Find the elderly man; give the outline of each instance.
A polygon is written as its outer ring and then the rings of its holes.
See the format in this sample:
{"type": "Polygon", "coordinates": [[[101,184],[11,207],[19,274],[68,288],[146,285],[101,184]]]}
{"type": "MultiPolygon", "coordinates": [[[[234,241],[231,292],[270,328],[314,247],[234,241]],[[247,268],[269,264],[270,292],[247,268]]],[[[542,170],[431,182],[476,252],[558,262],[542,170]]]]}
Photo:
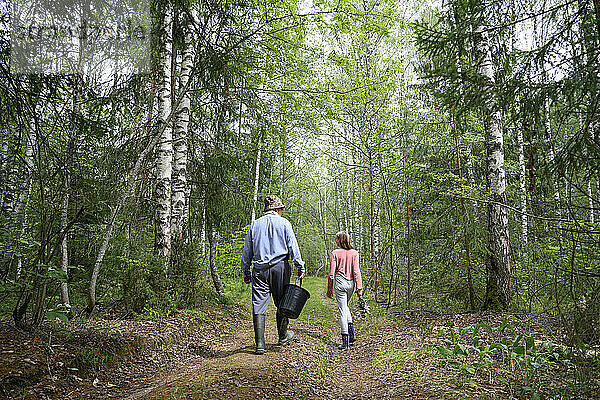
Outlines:
{"type": "MultiPolygon", "coordinates": [[[[281,216],[285,207],[281,200],[275,195],[267,195],[264,200],[264,215],[251,223],[244,245],[241,264],[245,284],[252,282],[252,295],[253,317],[256,347],[256,354],[264,354],[266,347],[264,334],[265,330],[265,318],[271,293],[276,307],[278,308],[283,295],[284,286],[290,282],[291,268],[287,257],[292,260],[298,270],[298,274],[300,278],[304,277],[305,270],[296,239],[290,222],[281,216]],[[252,274],[250,268],[253,263],[252,274]]],[[[294,336],[294,332],[288,329],[288,318],[277,312],[276,316],[279,339],[279,345],[283,345],[289,342],[294,336]]]]}

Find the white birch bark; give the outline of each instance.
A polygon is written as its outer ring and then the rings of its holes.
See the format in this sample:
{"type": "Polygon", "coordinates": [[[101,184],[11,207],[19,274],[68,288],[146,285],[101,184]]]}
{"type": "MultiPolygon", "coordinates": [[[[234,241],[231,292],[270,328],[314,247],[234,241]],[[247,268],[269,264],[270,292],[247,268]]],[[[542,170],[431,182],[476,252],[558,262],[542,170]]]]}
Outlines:
{"type": "MultiPolygon", "coordinates": [[[[378,197],[379,189],[379,182],[377,178],[378,175],[373,171],[372,173],[374,174],[371,195],[373,198],[373,255],[374,268],[378,271],[380,270],[380,205],[378,197]]],[[[379,280],[381,275],[378,275],[379,280]]]]}
{"type": "MultiPolygon", "coordinates": [[[[66,229],[68,222],[68,212],[70,193],[72,166],[72,162],[74,147],[74,132],[70,132],[69,141],[67,147],[67,160],[65,168],[65,180],[63,190],[63,197],[61,203],[60,225],[61,231],[66,229]]],[[[68,277],[68,267],[69,263],[68,252],[68,239],[66,233],[61,240],[61,269],[64,273],[68,277]]],[[[70,306],[68,287],[68,282],[60,282],[61,301],[63,305],[70,306]]]]}
{"type": "Polygon", "coordinates": [[[202,201],[202,220],[200,237],[202,249],[202,254],[205,255],[206,253],[206,232],[207,228],[206,219],[206,212],[207,204],[206,195],[206,191],[204,188],[203,192],[202,201]]]}
{"type": "Polygon", "coordinates": [[[348,169],[346,169],[346,210],[345,214],[346,228],[351,236],[355,235],[354,234],[353,217],[353,206],[354,202],[352,192],[351,171],[348,169]]]}
{"type": "Polygon", "coordinates": [[[256,210],[258,197],[258,193],[260,173],[261,158],[262,144],[259,139],[255,168],[254,190],[253,191],[253,202],[251,219],[253,222],[256,218],[256,210]]]}
{"type": "MultiPolygon", "coordinates": [[[[65,169],[65,179],[63,189],[63,197],[61,203],[61,208],[60,225],[61,231],[66,229],[68,222],[68,213],[73,156],[77,126],[81,110],[81,92],[83,73],[83,57],[80,52],[80,62],[79,68],[80,74],[77,79],[73,101],[71,120],[72,123],[67,145],[67,157],[65,169]]],[[[61,268],[65,275],[68,276],[68,267],[69,263],[68,252],[68,240],[66,233],[61,240],[61,268]]],[[[70,302],[67,282],[60,282],[61,301],[63,305],[70,306],[70,302]]],[[[79,52],[83,51],[84,46],[82,45],[79,52]]]]}
{"type": "MultiPolygon", "coordinates": [[[[545,120],[544,124],[546,133],[546,137],[548,142],[548,163],[552,166],[555,160],[555,155],[552,135],[550,119],[550,111],[549,100],[550,99],[546,98],[545,103],[545,120]]],[[[553,190],[553,197],[556,209],[555,210],[555,215],[557,219],[561,219],[561,200],[559,188],[557,181],[551,177],[551,182],[553,190]]]]}
{"type": "Polygon", "coordinates": [[[185,41],[185,46],[181,63],[181,69],[178,98],[182,98],[177,106],[174,117],[173,148],[174,154],[173,158],[171,208],[171,220],[172,240],[177,241],[181,239],[183,233],[186,207],[186,191],[188,187],[187,176],[187,170],[188,150],[187,143],[189,134],[190,104],[190,96],[187,88],[193,66],[195,51],[194,28],[191,20],[186,26],[185,41]]]}
{"type": "Polygon", "coordinates": [[[24,168],[23,179],[21,183],[18,196],[13,209],[13,220],[18,224],[22,219],[23,213],[30,193],[34,163],[33,157],[36,140],[35,121],[32,121],[32,125],[28,130],[26,140],[26,145],[24,157],[24,168]]]}
{"type": "Polygon", "coordinates": [[[321,231],[324,243],[324,259],[315,273],[316,277],[324,266],[326,266],[329,259],[329,248],[326,231],[327,229],[327,219],[325,205],[326,205],[327,193],[326,188],[324,188],[324,195],[322,196],[319,188],[317,188],[319,198],[318,207],[318,214],[321,227],[321,231]]]}
{"type": "MultiPolygon", "coordinates": [[[[595,206],[595,211],[600,209],[600,177],[597,177],[596,182],[596,194],[594,206],[595,206]]],[[[600,216],[600,211],[598,211],[598,212],[600,216]]]]}
{"type": "MultiPolygon", "coordinates": [[[[70,177],[66,177],[68,179],[65,183],[65,187],[61,204],[60,228],[62,232],[66,229],[68,221],[69,188],[70,182],[70,177]]],[[[68,271],[69,260],[68,257],[68,248],[67,235],[65,234],[61,242],[61,268],[67,277],[68,271]]],[[[70,304],[67,282],[60,282],[61,300],[62,304],[69,306],[70,304]]]]}
{"type": "Polygon", "coordinates": [[[488,246],[489,254],[486,263],[487,281],[484,307],[490,309],[505,309],[509,307],[512,301],[509,241],[508,212],[502,204],[506,204],[506,180],[504,162],[503,131],[501,123],[501,114],[497,96],[493,90],[495,84],[494,71],[488,34],[483,25],[474,27],[475,51],[478,63],[478,71],[483,81],[481,85],[485,136],[486,158],[486,176],[492,202],[488,202],[488,246]]]}
{"type": "MultiPolygon", "coordinates": [[[[1,216],[7,221],[13,222],[13,216],[15,197],[17,190],[18,166],[16,161],[18,157],[7,158],[8,168],[7,166],[6,180],[4,184],[4,193],[2,201],[1,216]]],[[[0,268],[0,278],[5,278],[9,276],[10,272],[10,264],[14,250],[13,241],[10,239],[0,243],[0,268]]],[[[8,231],[9,238],[12,238],[14,233],[14,223],[10,223],[5,227],[8,231]]],[[[16,152],[14,142],[7,147],[8,153],[16,152]]],[[[21,147],[16,147],[20,150],[21,147]]]]}
{"type": "MultiPolygon", "coordinates": [[[[586,186],[586,193],[588,200],[588,216],[590,223],[594,224],[594,209],[593,211],[594,203],[592,185],[591,179],[588,179],[586,186]]],[[[582,133],[585,128],[583,123],[582,118],[581,112],[578,117],[579,129],[582,133]]],[[[594,137],[593,130],[589,129],[590,138],[593,143],[594,137]]]]}
{"type": "MultiPolygon", "coordinates": [[[[587,192],[589,212],[589,220],[592,225],[595,221],[594,208],[594,196],[592,186],[592,181],[590,178],[587,182],[587,192]]],[[[594,132],[591,128],[589,131],[590,137],[592,144],[594,141],[594,132]]],[[[600,190],[600,180],[597,179],[597,184],[599,185],[598,190],[600,190]]],[[[600,203],[600,192],[596,199],[600,203]]]]}
{"type": "MultiPolygon", "coordinates": [[[[358,248],[366,254],[367,247],[367,243],[366,238],[368,237],[368,233],[366,232],[365,219],[364,215],[360,211],[363,206],[364,202],[364,195],[365,189],[363,183],[363,174],[361,169],[361,172],[357,172],[355,179],[358,185],[359,191],[357,198],[358,205],[356,209],[357,211],[356,216],[358,219],[357,227],[357,231],[359,236],[359,246],[358,248]]],[[[361,161],[362,163],[362,156],[361,161]]]]}
{"type": "MultiPolygon", "coordinates": [[[[25,153],[24,156],[24,171],[21,184],[19,190],[19,194],[14,204],[13,214],[12,218],[14,229],[11,234],[9,249],[11,258],[15,264],[13,274],[15,279],[20,276],[22,268],[22,260],[20,256],[14,259],[14,248],[16,244],[25,233],[26,214],[25,210],[31,190],[31,186],[33,178],[34,162],[34,152],[37,140],[36,122],[34,116],[27,132],[25,153]]],[[[38,109],[34,106],[34,113],[38,109]]]]}
{"type": "Polygon", "coordinates": [[[593,225],[595,221],[594,216],[594,207],[593,196],[592,185],[591,180],[588,180],[587,183],[587,188],[586,186],[587,192],[588,202],[589,214],[588,212],[589,222],[593,225]]]}
{"type": "MultiPolygon", "coordinates": [[[[2,205],[2,214],[5,218],[9,219],[12,215],[14,210],[15,202],[15,195],[17,192],[17,188],[18,166],[16,160],[17,157],[13,157],[13,159],[8,161],[10,165],[9,170],[7,173],[5,190],[2,205]]],[[[15,148],[12,146],[8,147],[9,154],[15,148]]]]}
{"type": "MultiPolygon", "coordinates": [[[[600,121],[596,121],[594,125],[589,129],[591,129],[590,133],[592,140],[597,144],[600,140],[600,121]]],[[[596,195],[595,200],[592,201],[592,205],[598,210],[600,207],[600,176],[597,176],[596,181],[596,195]]],[[[590,211],[593,213],[595,210],[590,211]]]]}
{"type": "Polygon", "coordinates": [[[159,125],[162,135],[158,146],[157,163],[156,202],[155,225],[155,247],[164,264],[165,273],[167,275],[171,248],[171,184],[173,155],[172,126],[167,120],[172,110],[171,97],[172,79],[171,75],[172,69],[172,42],[173,8],[171,2],[167,1],[164,9],[160,35],[162,44],[159,57],[160,67],[160,83],[158,95],[158,115],[159,125]]]}
{"type": "Polygon", "coordinates": [[[3,203],[0,205],[0,209],[3,209],[5,196],[7,187],[6,183],[8,179],[7,173],[8,173],[9,148],[8,143],[9,143],[8,134],[8,128],[4,128],[7,129],[1,133],[0,133],[2,141],[0,147],[1,154],[0,169],[0,200],[3,203]]]}
{"type": "Polygon", "coordinates": [[[523,248],[523,256],[525,259],[527,255],[528,231],[527,200],[526,179],[526,169],[524,153],[523,133],[521,129],[516,128],[517,138],[518,153],[519,173],[520,206],[521,210],[521,240],[523,248]]]}

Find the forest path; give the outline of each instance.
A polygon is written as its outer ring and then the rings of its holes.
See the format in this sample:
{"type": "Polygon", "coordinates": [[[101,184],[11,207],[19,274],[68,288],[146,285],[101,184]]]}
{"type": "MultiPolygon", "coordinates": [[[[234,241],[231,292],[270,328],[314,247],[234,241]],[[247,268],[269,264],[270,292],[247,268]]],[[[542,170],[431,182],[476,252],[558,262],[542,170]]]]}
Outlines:
{"type": "Polygon", "coordinates": [[[415,390],[414,382],[393,374],[382,355],[387,354],[386,349],[407,339],[405,334],[391,336],[385,327],[355,319],[359,340],[351,349],[343,351],[337,349],[339,334],[335,302],[325,297],[326,280],[309,277],[304,284],[312,294],[300,318],[290,322],[290,328],[296,332],[296,338],[287,346],[278,346],[275,317],[275,309],[271,303],[267,318],[267,351],[265,355],[255,355],[252,320],[240,320],[238,325],[225,327],[220,340],[212,344],[210,349],[204,349],[202,357],[190,361],[188,365],[164,376],[158,377],[145,389],[132,394],[128,399],[219,399],[223,398],[240,399],[279,399],[283,398],[338,399],[373,398],[440,398],[429,391],[415,390]]]}

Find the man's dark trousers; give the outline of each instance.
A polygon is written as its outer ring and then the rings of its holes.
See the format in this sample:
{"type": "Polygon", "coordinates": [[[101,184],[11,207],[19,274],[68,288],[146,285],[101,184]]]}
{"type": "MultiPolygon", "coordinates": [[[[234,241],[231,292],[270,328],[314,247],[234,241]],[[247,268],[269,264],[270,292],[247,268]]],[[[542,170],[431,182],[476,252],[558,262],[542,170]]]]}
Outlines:
{"type": "Polygon", "coordinates": [[[275,306],[278,308],[283,295],[285,285],[289,284],[290,281],[291,269],[287,261],[282,261],[270,266],[254,266],[252,273],[252,294],[253,314],[266,314],[270,297],[272,295],[275,306]]]}

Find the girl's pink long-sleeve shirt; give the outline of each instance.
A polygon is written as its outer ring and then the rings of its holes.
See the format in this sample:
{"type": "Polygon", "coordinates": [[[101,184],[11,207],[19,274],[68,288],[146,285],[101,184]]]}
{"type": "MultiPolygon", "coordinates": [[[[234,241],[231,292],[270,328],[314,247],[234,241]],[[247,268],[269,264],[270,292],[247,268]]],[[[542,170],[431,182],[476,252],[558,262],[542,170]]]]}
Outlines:
{"type": "Polygon", "coordinates": [[[353,249],[349,250],[339,248],[333,251],[331,257],[329,273],[329,278],[334,279],[336,275],[340,275],[349,280],[354,280],[356,284],[356,289],[362,289],[362,280],[359,265],[359,256],[357,251],[353,249]]]}

